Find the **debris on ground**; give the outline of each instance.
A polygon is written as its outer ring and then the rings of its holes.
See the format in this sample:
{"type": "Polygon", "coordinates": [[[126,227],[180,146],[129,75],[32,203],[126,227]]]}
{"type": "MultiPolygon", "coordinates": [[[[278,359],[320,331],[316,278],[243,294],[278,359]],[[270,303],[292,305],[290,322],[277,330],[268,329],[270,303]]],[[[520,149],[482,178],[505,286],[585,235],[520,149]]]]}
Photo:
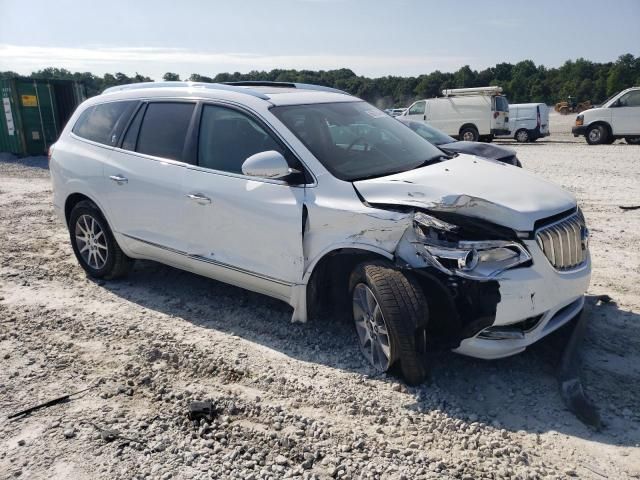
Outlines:
{"type": "Polygon", "coordinates": [[[25,416],[30,414],[38,410],[59,404],[64,403],[70,400],[70,397],[83,393],[91,389],[96,387],[98,385],[92,385],[92,386],[58,397],[40,404],[38,404],[12,414],[8,415],[7,419],[12,419],[25,416]]]}

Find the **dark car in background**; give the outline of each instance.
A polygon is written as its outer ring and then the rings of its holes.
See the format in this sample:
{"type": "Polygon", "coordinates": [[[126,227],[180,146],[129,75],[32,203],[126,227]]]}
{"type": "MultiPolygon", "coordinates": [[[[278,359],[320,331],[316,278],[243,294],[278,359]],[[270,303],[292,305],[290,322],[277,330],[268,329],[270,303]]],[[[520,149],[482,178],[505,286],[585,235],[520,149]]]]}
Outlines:
{"type": "Polygon", "coordinates": [[[425,139],[442,150],[448,153],[464,153],[498,161],[520,167],[522,166],[514,150],[506,147],[491,144],[467,141],[459,141],[432,127],[422,122],[413,121],[397,116],[397,120],[406,125],[425,139]]]}

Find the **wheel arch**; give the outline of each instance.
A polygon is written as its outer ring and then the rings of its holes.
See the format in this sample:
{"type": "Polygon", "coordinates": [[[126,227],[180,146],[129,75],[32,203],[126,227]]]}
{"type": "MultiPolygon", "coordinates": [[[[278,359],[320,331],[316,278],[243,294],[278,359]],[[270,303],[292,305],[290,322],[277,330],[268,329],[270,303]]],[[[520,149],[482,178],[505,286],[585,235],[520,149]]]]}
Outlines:
{"type": "Polygon", "coordinates": [[[611,125],[607,121],[603,120],[595,120],[587,125],[585,129],[585,131],[587,131],[593,127],[598,126],[602,126],[606,129],[609,136],[613,135],[613,131],[611,125]]]}
{"type": "Polygon", "coordinates": [[[303,283],[306,287],[306,296],[307,316],[311,319],[326,310],[325,306],[332,305],[335,312],[340,312],[340,307],[345,305],[347,299],[349,278],[356,265],[365,261],[374,260],[384,260],[393,263],[394,255],[380,248],[365,244],[351,245],[337,245],[318,255],[316,259],[308,266],[304,276],[303,283]]]}

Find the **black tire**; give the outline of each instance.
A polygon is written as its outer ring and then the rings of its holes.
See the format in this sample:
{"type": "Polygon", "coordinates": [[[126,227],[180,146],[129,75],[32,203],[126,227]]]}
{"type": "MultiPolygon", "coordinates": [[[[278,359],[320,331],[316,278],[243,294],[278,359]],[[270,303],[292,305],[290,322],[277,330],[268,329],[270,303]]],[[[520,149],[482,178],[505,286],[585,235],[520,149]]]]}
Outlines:
{"type": "Polygon", "coordinates": [[[460,130],[459,135],[459,141],[472,141],[477,142],[479,139],[479,135],[478,130],[474,127],[470,126],[468,127],[464,127],[460,130]]]}
{"type": "Polygon", "coordinates": [[[627,144],[634,145],[640,145],[640,137],[625,137],[625,140],[627,144]]]}
{"type": "Polygon", "coordinates": [[[373,261],[360,264],[355,268],[350,277],[349,290],[351,298],[357,285],[364,284],[372,291],[383,315],[390,338],[391,354],[387,371],[398,365],[406,382],[411,385],[417,385],[423,382],[427,377],[428,371],[426,353],[426,329],[429,315],[427,303],[423,292],[415,280],[402,272],[390,263],[383,261],[373,261]]]}
{"type": "Polygon", "coordinates": [[[515,140],[521,143],[527,143],[531,141],[531,136],[528,131],[527,129],[520,129],[515,133],[514,138],[515,140]]]}
{"type": "Polygon", "coordinates": [[[83,269],[92,277],[96,278],[113,279],[125,276],[135,262],[123,252],[117,243],[107,222],[97,206],[92,201],[84,200],[74,206],[69,217],[69,229],[70,239],[75,256],[83,269]],[[105,240],[101,252],[106,250],[104,262],[94,254],[95,265],[91,265],[91,255],[88,260],[81,254],[81,248],[88,246],[84,240],[79,240],[76,234],[78,228],[85,228],[87,219],[95,221],[102,232],[105,240]]]}
{"type": "Polygon", "coordinates": [[[586,140],[589,145],[594,145],[605,144],[609,137],[607,129],[602,125],[596,125],[589,128],[586,133],[586,140]]]}

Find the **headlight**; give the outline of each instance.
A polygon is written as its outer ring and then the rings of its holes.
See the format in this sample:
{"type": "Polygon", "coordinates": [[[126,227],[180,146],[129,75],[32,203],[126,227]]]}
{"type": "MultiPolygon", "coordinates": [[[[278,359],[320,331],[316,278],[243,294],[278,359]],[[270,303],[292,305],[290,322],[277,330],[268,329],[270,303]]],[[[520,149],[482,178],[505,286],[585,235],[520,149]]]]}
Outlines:
{"type": "Polygon", "coordinates": [[[575,122],[575,125],[578,126],[582,126],[584,122],[584,116],[582,115],[577,115],[575,122]]]}
{"type": "Polygon", "coordinates": [[[450,275],[454,274],[466,278],[478,280],[487,280],[510,268],[517,266],[531,260],[531,256],[523,246],[517,242],[501,240],[471,241],[462,239],[463,233],[461,227],[438,219],[429,215],[419,212],[414,215],[414,231],[419,244],[418,250],[425,260],[439,270],[450,275]]]}

